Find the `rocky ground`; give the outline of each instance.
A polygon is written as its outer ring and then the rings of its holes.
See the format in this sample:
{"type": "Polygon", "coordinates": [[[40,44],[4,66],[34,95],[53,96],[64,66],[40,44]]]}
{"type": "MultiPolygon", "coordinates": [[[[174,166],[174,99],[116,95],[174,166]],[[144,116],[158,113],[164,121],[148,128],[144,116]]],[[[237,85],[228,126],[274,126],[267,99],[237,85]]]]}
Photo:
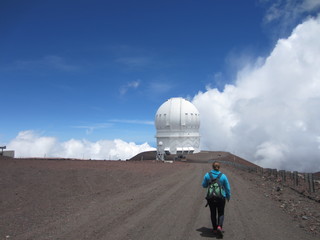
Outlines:
{"type": "Polygon", "coordinates": [[[312,194],[308,193],[306,189],[297,191],[293,185],[288,183],[282,184],[281,179],[270,176],[259,176],[259,174],[254,174],[257,176],[252,176],[253,174],[247,175],[247,177],[245,173],[241,173],[244,177],[250,181],[254,181],[258,189],[263,193],[266,198],[273,200],[278,207],[287,214],[291,216],[295,222],[297,226],[320,237],[320,192],[319,183],[316,184],[316,192],[312,194]]]}
{"type": "MultiPolygon", "coordinates": [[[[212,234],[208,207],[205,209],[204,190],[200,186],[204,173],[210,170],[210,164],[197,162],[194,158],[191,162],[160,163],[155,161],[95,161],[20,159],[0,158],[0,239],[141,239],[211,239],[217,237],[212,234]]],[[[222,165],[222,171],[228,175],[232,189],[232,200],[226,205],[225,239],[271,239],[307,239],[320,239],[320,203],[310,199],[275,180],[257,173],[240,170],[228,165],[222,165]]]]}

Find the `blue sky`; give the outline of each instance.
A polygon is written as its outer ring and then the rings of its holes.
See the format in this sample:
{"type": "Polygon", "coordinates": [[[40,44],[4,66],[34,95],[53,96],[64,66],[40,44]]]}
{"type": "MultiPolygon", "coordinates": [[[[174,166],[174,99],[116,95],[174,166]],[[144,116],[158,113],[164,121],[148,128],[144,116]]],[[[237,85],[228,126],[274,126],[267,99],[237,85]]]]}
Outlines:
{"type": "Polygon", "coordinates": [[[206,85],[222,88],[226,82],[232,81],[232,68],[238,66],[229,66],[228,59],[247,50],[254,55],[264,54],[271,46],[269,38],[262,25],[264,8],[254,1],[145,1],[78,1],[2,1],[0,23],[1,36],[0,43],[0,75],[2,88],[1,99],[3,112],[8,113],[9,117],[1,120],[2,129],[1,134],[2,142],[10,140],[21,130],[35,129],[63,140],[71,138],[84,138],[94,141],[104,138],[110,139],[117,138],[135,142],[154,141],[154,125],[121,123],[115,120],[137,120],[143,122],[153,121],[156,110],[167,99],[175,96],[192,97],[200,90],[205,90],[206,85]],[[85,126],[100,128],[89,133],[85,130],[85,126]],[[220,76],[218,81],[214,78],[220,76]]]}
{"type": "Polygon", "coordinates": [[[172,97],[183,97],[192,101],[199,92],[204,93],[210,89],[216,89],[224,94],[226,84],[236,84],[240,72],[249,65],[267,59],[281,38],[288,38],[296,26],[311,17],[316,17],[319,11],[319,1],[279,0],[275,1],[261,0],[227,1],[223,0],[179,1],[132,1],[128,0],[106,1],[89,0],[35,1],[2,0],[0,4],[0,72],[1,93],[0,144],[8,144],[22,132],[30,131],[39,138],[46,136],[63,143],[73,139],[85,140],[93,143],[102,140],[120,139],[126,142],[133,142],[139,145],[146,142],[151,146],[155,146],[155,129],[153,124],[154,116],[158,108],[163,102],[172,97]]]}
{"type": "Polygon", "coordinates": [[[262,27],[263,8],[255,1],[195,1],[22,1],[2,1],[1,7],[0,74],[3,91],[1,95],[2,111],[9,113],[10,118],[1,120],[1,125],[5,126],[1,135],[3,141],[7,141],[16,136],[19,131],[27,129],[36,129],[65,140],[69,138],[86,138],[94,141],[103,138],[113,139],[118,137],[128,141],[140,142],[153,140],[154,127],[141,124],[125,124],[110,120],[129,120],[152,121],[157,108],[167,99],[174,96],[191,97],[208,85],[222,88],[225,82],[232,81],[229,64],[227,59],[248,50],[255,55],[260,55],[270,48],[270,39],[262,27]],[[89,134],[80,126],[94,127],[103,124],[107,126],[89,134]],[[139,137],[141,131],[147,131],[149,136],[146,140],[139,137]],[[221,75],[219,81],[215,81],[215,74],[221,75]]]}

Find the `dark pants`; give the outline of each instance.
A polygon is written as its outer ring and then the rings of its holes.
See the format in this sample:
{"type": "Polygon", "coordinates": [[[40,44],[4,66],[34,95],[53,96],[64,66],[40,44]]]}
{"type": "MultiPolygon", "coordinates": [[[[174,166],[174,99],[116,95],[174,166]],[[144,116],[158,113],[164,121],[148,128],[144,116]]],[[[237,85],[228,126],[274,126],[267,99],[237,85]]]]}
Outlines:
{"type": "Polygon", "coordinates": [[[217,226],[223,227],[224,216],[225,200],[226,199],[219,199],[215,201],[209,201],[209,205],[211,214],[211,220],[213,229],[217,230],[217,226]],[[218,217],[217,215],[218,213],[218,217]]]}

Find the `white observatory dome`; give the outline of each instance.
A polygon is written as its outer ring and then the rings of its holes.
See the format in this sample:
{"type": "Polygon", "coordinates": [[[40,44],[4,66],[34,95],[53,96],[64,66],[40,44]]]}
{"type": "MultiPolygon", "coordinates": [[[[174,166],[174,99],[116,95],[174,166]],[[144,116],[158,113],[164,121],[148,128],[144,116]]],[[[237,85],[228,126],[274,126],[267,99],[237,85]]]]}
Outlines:
{"type": "Polygon", "coordinates": [[[182,98],[171,98],[161,105],[158,110],[155,117],[155,125],[157,132],[156,136],[157,140],[157,145],[158,155],[165,154],[185,154],[192,153],[199,150],[200,138],[199,132],[200,122],[200,116],[198,111],[194,105],[190,102],[182,98]]]}

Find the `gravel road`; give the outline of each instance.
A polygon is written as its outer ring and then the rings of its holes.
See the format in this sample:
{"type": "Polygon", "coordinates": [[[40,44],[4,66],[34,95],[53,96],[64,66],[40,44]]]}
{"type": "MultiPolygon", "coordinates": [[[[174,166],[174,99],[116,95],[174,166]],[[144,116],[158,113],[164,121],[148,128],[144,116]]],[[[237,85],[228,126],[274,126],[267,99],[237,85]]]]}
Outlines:
{"type": "MultiPolygon", "coordinates": [[[[0,199],[0,239],[95,239],[118,240],[131,239],[135,240],[166,239],[214,239],[211,229],[209,208],[205,208],[205,190],[201,186],[202,176],[211,169],[209,164],[197,163],[180,163],[168,164],[149,162],[118,162],[110,163],[106,161],[42,161],[38,160],[21,162],[17,160],[13,162],[0,161],[1,186],[3,190],[0,199]]],[[[235,174],[223,165],[221,171],[227,174],[232,188],[232,198],[226,206],[225,225],[225,234],[224,239],[244,239],[248,240],[279,239],[301,240],[318,239],[318,237],[303,230],[271,200],[266,198],[256,187],[254,183],[245,179],[240,175],[235,174]]]]}

